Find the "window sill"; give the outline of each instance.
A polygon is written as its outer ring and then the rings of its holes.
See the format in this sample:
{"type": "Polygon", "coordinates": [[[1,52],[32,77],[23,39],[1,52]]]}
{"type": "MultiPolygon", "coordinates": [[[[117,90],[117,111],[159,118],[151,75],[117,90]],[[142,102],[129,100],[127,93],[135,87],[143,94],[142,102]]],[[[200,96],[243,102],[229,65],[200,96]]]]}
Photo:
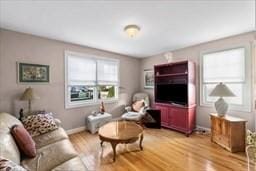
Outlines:
{"type": "MultiPolygon", "coordinates": [[[[248,112],[249,113],[253,111],[251,109],[247,109],[249,108],[245,106],[238,107],[240,106],[235,106],[229,105],[229,107],[228,111],[243,112],[248,112]]],[[[202,107],[209,108],[214,108],[215,111],[215,107],[213,102],[212,104],[201,104],[198,106],[202,107]]]]}
{"type": "MultiPolygon", "coordinates": [[[[102,100],[98,100],[97,102],[88,102],[76,104],[71,104],[73,103],[69,104],[65,104],[65,109],[80,108],[88,106],[91,106],[100,105],[102,100]]],[[[102,101],[106,104],[117,103],[119,99],[118,98],[116,99],[104,100],[102,101]]]]}

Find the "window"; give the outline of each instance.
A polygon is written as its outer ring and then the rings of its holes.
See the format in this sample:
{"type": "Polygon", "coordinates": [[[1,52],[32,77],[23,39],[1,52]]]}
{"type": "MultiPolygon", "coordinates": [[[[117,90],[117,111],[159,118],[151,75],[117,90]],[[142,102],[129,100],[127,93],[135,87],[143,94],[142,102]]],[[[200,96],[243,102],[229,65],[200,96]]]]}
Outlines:
{"type": "Polygon", "coordinates": [[[94,57],[87,55],[78,53],[70,52],[65,52],[65,60],[66,66],[65,70],[66,76],[65,92],[66,98],[66,108],[82,106],[90,104],[94,104],[98,103],[103,100],[103,101],[108,102],[118,99],[118,91],[119,79],[118,75],[119,63],[117,60],[94,57]]]}
{"type": "Polygon", "coordinates": [[[251,71],[250,62],[251,64],[250,57],[248,47],[241,47],[232,49],[209,53],[205,53],[201,55],[201,75],[200,98],[200,105],[212,105],[219,97],[213,97],[209,96],[209,95],[216,85],[220,82],[225,83],[232,91],[236,96],[234,97],[223,97],[229,104],[231,110],[248,111],[248,113],[251,109],[251,71]]]}

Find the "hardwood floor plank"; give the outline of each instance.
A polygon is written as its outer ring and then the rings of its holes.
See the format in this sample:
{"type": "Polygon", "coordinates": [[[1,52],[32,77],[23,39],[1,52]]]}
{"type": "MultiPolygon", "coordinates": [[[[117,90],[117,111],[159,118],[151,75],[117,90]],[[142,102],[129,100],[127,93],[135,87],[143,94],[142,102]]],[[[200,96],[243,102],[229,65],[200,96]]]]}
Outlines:
{"type": "Polygon", "coordinates": [[[144,131],[144,137],[143,144],[144,150],[140,152],[138,142],[126,145],[120,144],[117,147],[117,153],[116,162],[112,161],[113,154],[112,149],[110,144],[104,142],[103,149],[100,146],[100,141],[97,134],[93,135],[85,131],[71,135],[70,134],[70,139],[76,149],[80,154],[84,163],[85,163],[89,170],[104,171],[247,171],[247,162],[245,153],[231,153],[225,150],[216,144],[211,142],[209,135],[204,135],[194,134],[189,137],[187,137],[180,133],[165,129],[150,129],[146,128],[144,131]]]}

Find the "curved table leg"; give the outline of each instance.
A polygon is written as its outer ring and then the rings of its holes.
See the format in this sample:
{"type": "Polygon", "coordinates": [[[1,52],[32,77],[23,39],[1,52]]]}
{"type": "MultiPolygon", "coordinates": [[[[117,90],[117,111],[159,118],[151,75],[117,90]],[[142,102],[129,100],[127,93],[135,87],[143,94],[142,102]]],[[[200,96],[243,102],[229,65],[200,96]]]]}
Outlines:
{"type": "Polygon", "coordinates": [[[111,144],[113,151],[113,160],[115,163],[116,153],[116,149],[117,143],[113,142],[111,142],[111,144]]]}
{"type": "Polygon", "coordinates": [[[140,136],[140,140],[139,145],[141,150],[143,150],[142,143],[144,137],[143,136],[143,132],[140,136]]]}

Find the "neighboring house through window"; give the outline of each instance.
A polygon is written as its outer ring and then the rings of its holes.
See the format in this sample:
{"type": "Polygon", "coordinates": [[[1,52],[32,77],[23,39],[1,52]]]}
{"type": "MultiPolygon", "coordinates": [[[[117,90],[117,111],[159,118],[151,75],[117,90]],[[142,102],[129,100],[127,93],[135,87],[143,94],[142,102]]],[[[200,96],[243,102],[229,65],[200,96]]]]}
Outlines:
{"type": "Polygon", "coordinates": [[[229,104],[231,110],[245,111],[250,112],[251,110],[251,59],[250,55],[249,46],[241,46],[243,47],[238,47],[230,49],[214,52],[206,53],[202,53],[201,58],[201,70],[200,75],[201,79],[200,80],[201,84],[200,89],[200,105],[207,106],[213,105],[213,104],[219,97],[213,97],[209,96],[210,93],[218,83],[222,82],[226,84],[236,96],[234,97],[223,97],[229,104]]]}
{"type": "Polygon", "coordinates": [[[90,55],[72,52],[65,52],[65,75],[66,79],[65,84],[65,101],[66,108],[70,108],[74,107],[83,106],[91,104],[96,104],[102,101],[107,102],[116,101],[118,98],[119,74],[119,61],[115,59],[97,57],[90,55]]]}

